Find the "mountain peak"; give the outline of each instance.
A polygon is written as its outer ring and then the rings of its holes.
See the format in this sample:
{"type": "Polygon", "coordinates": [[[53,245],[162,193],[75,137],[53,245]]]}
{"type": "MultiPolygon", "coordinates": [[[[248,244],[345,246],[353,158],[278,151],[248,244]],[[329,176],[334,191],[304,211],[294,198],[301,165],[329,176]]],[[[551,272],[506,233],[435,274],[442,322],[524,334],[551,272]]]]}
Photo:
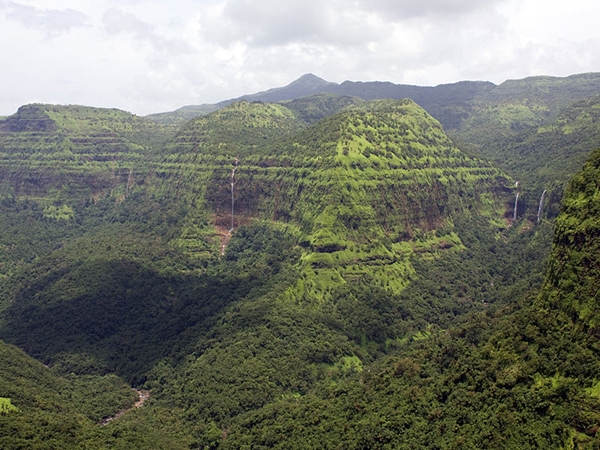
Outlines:
{"type": "Polygon", "coordinates": [[[306,74],[284,87],[274,88],[265,91],[220,103],[223,106],[237,100],[244,99],[249,101],[278,102],[297,98],[315,94],[321,93],[331,86],[337,86],[337,84],[326,81],[312,74],[306,74]]]}
{"type": "Polygon", "coordinates": [[[315,88],[335,84],[327,81],[311,73],[308,73],[303,75],[296,80],[289,84],[287,87],[295,87],[300,86],[311,87],[315,88]]]}

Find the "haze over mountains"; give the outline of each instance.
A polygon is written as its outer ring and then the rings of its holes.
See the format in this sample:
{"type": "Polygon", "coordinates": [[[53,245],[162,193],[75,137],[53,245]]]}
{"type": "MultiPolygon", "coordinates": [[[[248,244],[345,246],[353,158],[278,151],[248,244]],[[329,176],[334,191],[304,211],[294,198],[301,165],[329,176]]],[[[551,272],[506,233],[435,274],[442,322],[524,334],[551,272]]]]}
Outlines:
{"type": "Polygon", "coordinates": [[[379,82],[334,84],[308,74],[290,85],[212,105],[190,106],[142,118],[113,108],[28,104],[0,122],[0,364],[0,448],[596,448],[600,438],[600,341],[598,337],[599,220],[600,73],[561,78],[537,77],[500,83],[465,82],[434,87],[401,86],[379,82]],[[150,400],[131,410],[138,394],[131,388],[150,390],[150,400]]]}

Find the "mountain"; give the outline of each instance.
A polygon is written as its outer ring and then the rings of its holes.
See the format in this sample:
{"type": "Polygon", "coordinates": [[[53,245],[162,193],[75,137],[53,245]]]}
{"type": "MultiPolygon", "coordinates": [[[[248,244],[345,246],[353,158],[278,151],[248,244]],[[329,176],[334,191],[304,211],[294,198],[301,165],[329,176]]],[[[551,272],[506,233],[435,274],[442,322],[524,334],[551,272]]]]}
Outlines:
{"type": "MultiPolygon", "coordinates": [[[[389,98],[399,99],[410,98],[436,118],[459,146],[473,156],[488,159],[520,182],[520,204],[518,214],[530,220],[537,220],[540,198],[544,195],[546,214],[556,218],[565,185],[596,145],[598,130],[595,122],[586,118],[595,116],[594,98],[600,91],[600,73],[586,73],[562,78],[543,76],[507,81],[497,86],[491,83],[467,81],[433,87],[398,85],[387,82],[345,82],[341,84],[330,83],[308,74],[289,86],[243,97],[255,101],[262,101],[294,98],[285,102],[289,108],[294,109],[306,120],[314,122],[362,100],[389,98]],[[295,85],[305,86],[305,90],[293,89],[295,85]],[[323,106],[316,107],[316,97],[323,106]]],[[[231,100],[211,106],[216,110],[232,102],[231,100]]],[[[184,117],[191,118],[195,113],[184,117]]]]}
{"type": "Polygon", "coordinates": [[[143,147],[131,128],[149,123],[117,111],[85,110],[85,121],[79,107],[62,107],[56,116],[49,105],[24,108],[3,122],[0,139],[4,144],[1,244],[2,252],[2,337],[53,367],[77,374],[115,374],[136,386],[147,385],[157,394],[157,408],[142,411],[142,430],[171,403],[194,422],[173,418],[191,441],[204,442],[232,418],[284,396],[308,392],[318,381],[345,376],[397,340],[452,321],[453,315],[479,306],[474,300],[437,299],[435,313],[425,312],[415,299],[401,305],[398,295],[420,273],[414,266],[429,258],[456,258],[465,247],[456,224],[475,219],[495,233],[509,225],[503,217],[510,206],[512,181],[492,166],[462,153],[448,140],[439,123],[412,101],[339,102],[317,96],[314,106],[238,102],[209,115],[193,119],[162,144],[143,147]],[[304,111],[339,111],[315,122],[304,111]],[[206,383],[199,387],[191,373],[203,372],[206,383]],[[61,147],[67,137],[75,143],[68,155],[61,147]],[[104,154],[111,138],[112,159],[93,158],[104,154]],[[274,383],[255,383],[264,373],[270,373],[274,383]],[[96,126],[116,114],[122,121],[101,126],[96,126]],[[240,341],[254,356],[238,351],[240,341]],[[368,327],[355,315],[370,317],[368,327]],[[368,292],[380,292],[372,300],[368,292]]]}
{"type": "Polygon", "coordinates": [[[596,295],[600,281],[598,270],[598,210],[600,149],[595,152],[570,184],[565,199],[565,208],[558,218],[552,253],[544,287],[499,310],[492,308],[443,333],[410,343],[402,351],[383,358],[367,370],[355,366],[345,379],[323,384],[306,395],[283,398],[243,416],[230,427],[221,447],[324,448],[451,448],[594,448],[599,442],[600,402],[598,394],[598,323],[596,295]]]}
{"type": "Polygon", "coordinates": [[[520,189],[520,200],[524,214],[534,221],[542,193],[547,190],[545,211],[554,218],[558,213],[561,197],[567,183],[584,162],[592,150],[597,147],[600,137],[600,128],[596,119],[598,115],[598,94],[600,90],[600,76],[596,74],[584,74],[563,78],[539,77],[505,82],[487,96],[480,99],[476,113],[466,120],[462,128],[451,132],[452,138],[464,149],[488,159],[519,181],[520,189]]]}
{"type": "Polygon", "coordinates": [[[116,110],[77,106],[27,105],[0,121],[0,340],[0,441],[3,447],[168,448],[595,448],[600,424],[598,339],[596,330],[598,153],[585,150],[596,141],[594,75],[547,81],[555,87],[544,92],[538,79],[525,80],[491,98],[494,86],[470,82],[424,91],[460,126],[447,135],[445,126],[414,100],[374,99],[316,91],[328,83],[310,76],[294,87],[311,95],[275,102],[239,100],[177,125],[160,123],[116,110]],[[532,89],[551,114],[512,131],[501,107],[495,116],[493,104],[524,102],[532,89]],[[150,391],[150,399],[141,407],[128,410],[137,396],[132,387],[150,391]],[[484,131],[487,116],[491,135],[476,141],[474,130],[484,131]],[[121,410],[128,411],[104,426],[97,423],[121,410]],[[570,178],[561,214],[562,183],[570,178]],[[540,186],[548,192],[538,204],[540,186]],[[498,131],[496,147],[490,130],[498,131]]]}
{"type": "Polygon", "coordinates": [[[250,102],[268,102],[272,103],[295,99],[325,92],[328,92],[328,88],[336,84],[328,82],[312,74],[306,74],[284,87],[274,88],[261,92],[223,101],[213,105],[185,106],[171,113],[167,112],[148,115],[147,118],[160,123],[181,123],[191,119],[197,116],[210,113],[233,103],[243,100],[250,102]]]}
{"type": "Polygon", "coordinates": [[[34,105],[23,106],[13,115],[0,122],[0,170],[3,182],[12,184],[8,191],[15,195],[38,196],[50,200],[48,196],[50,187],[58,189],[51,197],[57,201],[90,198],[113,186],[115,178],[126,177],[130,168],[153,151],[153,146],[158,145],[172,133],[169,127],[114,109],[105,109],[80,106],[34,105]],[[82,194],[76,195],[72,189],[80,189],[82,194]],[[49,177],[55,181],[50,183],[44,178],[49,177]],[[97,176],[102,172],[106,176],[97,176]],[[29,170],[35,166],[37,170],[29,170]]]}
{"type": "MultiPolygon", "coordinates": [[[[543,76],[507,81],[498,85],[489,82],[473,81],[464,81],[432,87],[395,84],[388,82],[356,82],[346,81],[340,84],[328,82],[311,74],[307,74],[286,86],[221,102],[213,105],[189,106],[170,113],[161,113],[148,116],[152,120],[163,123],[182,123],[199,115],[210,113],[242,99],[249,101],[277,102],[295,100],[312,95],[325,94],[368,100],[410,98],[440,122],[446,131],[465,145],[471,145],[487,157],[492,153],[487,147],[496,147],[500,137],[505,140],[515,138],[519,133],[529,131],[557,119],[562,110],[574,103],[596,95],[600,92],[600,73],[586,73],[562,78],[543,76]]],[[[574,172],[570,171],[566,177],[567,180],[574,172]]],[[[501,161],[505,156],[499,156],[496,160],[501,161]]],[[[585,150],[590,153],[593,146],[585,150]]]]}
{"type": "Polygon", "coordinates": [[[313,95],[322,94],[330,94],[360,98],[364,100],[387,99],[400,99],[409,98],[418,103],[439,120],[448,128],[458,127],[461,121],[468,117],[471,111],[471,103],[475,97],[494,88],[494,84],[487,82],[473,82],[467,81],[433,87],[426,87],[407,85],[399,85],[388,82],[354,82],[346,81],[341,84],[328,82],[312,74],[306,74],[284,87],[277,88],[220,102],[213,105],[187,106],[170,113],[168,112],[148,115],[147,118],[162,123],[181,123],[199,115],[212,112],[237,101],[244,100],[254,102],[279,102],[289,100],[294,100],[313,95]]]}
{"type": "MultiPolygon", "coordinates": [[[[215,264],[222,250],[226,256],[238,238],[229,242],[231,230],[264,222],[286,230],[287,239],[300,245],[299,278],[287,287],[286,296],[290,301],[306,298],[331,298],[333,290],[367,276],[371,284],[400,294],[414,272],[410,258],[415,252],[430,254],[460,250],[463,245],[453,223],[468,217],[481,217],[498,229],[506,228],[513,182],[492,166],[467,156],[453,146],[438,123],[413,101],[385,101],[364,103],[308,126],[284,105],[240,102],[186,123],[155,158],[136,164],[125,158],[118,164],[130,166],[118,179],[110,169],[98,167],[93,177],[112,183],[103,191],[89,193],[89,200],[56,196],[61,172],[60,159],[29,168],[30,176],[37,180],[33,214],[58,224],[36,223],[32,229],[41,228],[39,237],[61,231],[72,238],[43,257],[34,256],[35,295],[28,285],[12,284],[3,337],[50,362],[65,351],[96,355],[99,364],[137,380],[171,340],[178,338],[183,323],[193,323],[200,332],[199,314],[220,314],[220,305],[212,293],[200,309],[192,313],[187,303],[165,309],[160,300],[169,288],[188,298],[193,285],[207,285],[202,289],[227,291],[221,281],[198,278],[195,269],[215,264]],[[128,344],[116,344],[135,329],[139,335],[128,344]],[[177,324],[161,322],[163,315],[181,316],[177,324]],[[141,330],[151,323],[156,323],[152,331],[164,344],[141,330]],[[41,339],[47,332],[58,335],[52,340],[41,339]],[[189,266],[184,277],[176,266],[189,266]],[[46,174],[42,180],[34,175],[39,172],[46,174]],[[76,347],[69,343],[78,334],[76,347]],[[48,199],[35,200],[45,192],[48,199]]],[[[5,242],[14,232],[22,200],[7,202],[5,242]]],[[[88,183],[85,178],[70,182],[70,192],[84,192],[88,183]]],[[[26,256],[19,260],[7,260],[9,274],[32,258],[26,256]]],[[[12,196],[24,198],[28,191],[8,189],[12,196]]],[[[22,236],[24,249],[33,245],[31,236],[22,236]]],[[[245,281],[229,279],[230,289],[245,281]]],[[[252,290],[242,289],[237,295],[249,295],[252,290]]]]}
{"type": "Polygon", "coordinates": [[[496,216],[499,224],[506,205],[510,182],[499,172],[480,161],[468,157],[453,146],[437,123],[413,102],[377,101],[364,104],[325,119],[295,134],[281,128],[277,121],[285,115],[281,106],[244,103],[234,104],[206,118],[195,119],[187,124],[168,146],[169,152],[180,160],[219,165],[208,180],[205,197],[217,223],[223,226],[231,219],[231,191],[229,181],[232,161],[240,157],[235,174],[235,223],[243,223],[256,218],[283,221],[301,227],[303,245],[313,252],[305,257],[317,270],[325,286],[345,277],[339,273],[357,270],[352,262],[370,261],[373,270],[381,265],[381,283],[393,283],[386,270],[405,272],[393,246],[418,236],[426,242],[428,233],[438,230],[431,246],[442,240],[450,248],[458,241],[451,235],[451,216],[471,210],[496,216]],[[267,132],[256,122],[245,120],[250,130],[231,126],[226,120],[244,111],[272,131],[267,132]],[[207,126],[212,130],[224,129],[231,138],[240,130],[244,137],[243,148],[234,146],[221,136],[208,133],[207,126]],[[273,140],[274,133],[281,133],[282,141],[273,140]],[[459,188],[466,194],[458,196],[459,188]]]}
{"type": "Polygon", "coordinates": [[[306,74],[284,87],[271,89],[266,91],[234,99],[234,101],[244,100],[251,101],[260,101],[273,103],[288,100],[292,100],[298,98],[321,93],[328,92],[336,83],[328,82],[312,74],[306,74]]]}

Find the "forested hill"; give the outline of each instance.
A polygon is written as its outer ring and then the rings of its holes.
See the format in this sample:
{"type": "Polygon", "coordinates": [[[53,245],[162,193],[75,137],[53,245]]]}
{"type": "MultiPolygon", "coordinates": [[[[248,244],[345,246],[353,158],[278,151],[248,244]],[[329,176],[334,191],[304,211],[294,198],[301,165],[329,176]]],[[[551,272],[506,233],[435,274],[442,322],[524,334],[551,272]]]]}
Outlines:
{"type": "Polygon", "coordinates": [[[397,84],[389,82],[360,82],[346,81],[340,84],[328,82],[312,74],[306,74],[286,86],[240,97],[209,105],[186,106],[172,112],[152,114],[146,117],[161,123],[182,123],[199,115],[207,114],[240,100],[270,102],[282,102],[319,94],[356,97],[365,100],[410,98],[424,108],[448,130],[470,129],[478,123],[487,119],[489,127],[496,121],[515,129],[529,125],[539,125],[540,121],[555,118],[558,111],[572,103],[598,94],[600,86],[600,74],[595,73],[573,75],[568,77],[550,77],[546,76],[532,77],[519,80],[508,80],[497,86],[490,82],[474,81],[465,81],[449,84],[444,84],[433,87],[397,84]]]}
{"type": "MultiPolygon", "coordinates": [[[[283,297],[292,302],[331,300],[337,290],[358,281],[399,294],[416,274],[411,256],[460,252],[464,246],[455,224],[475,219],[496,232],[509,226],[514,183],[491,165],[467,156],[453,145],[437,122],[410,100],[364,103],[311,125],[303,122],[293,111],[281,105],[241,102],[187,124],[159,150],[133,160],[127,152],[109,161],[92,161],[77,154],[65,164],[42,146],[33,157],[11,152],[6,154],[3,226],[3,260],[5,323],[0,335],[48,362],[73,354],[94,354],[98,364],[131,380],[143,380],[155,361],[182,333],[205,334],[222,312],[225,292],[242,297],[251,294],[257,265],[240,271],[227,281],[219,278],[230,266],[221,258],[246,261],[246,244],[239,236],[259,236],[263,240],[276,231],[291,247],[268,264],[272,270],[282,269],[276,259],[296,252],[295,273],[283,297]],[[203,286],[206,305],[194,304],[193,286],[203,286]],[[80,173],[65,183],[65,171],[71,171],[74,163],[81,165],[80,173]],[[164,303],[168,291],[181,300],[164,303]],[[27,230],[19,226],[20,220],[31,224],[27,230]],[[242,255],[230,256],[230,251],[243,251],[242,255]],[[123,338],[137,329],[135,338],[123,338]]],[[[271,258],[259,243],[252,247],[251,258],[271,258]]],[[[47,142],[64,131],[58,128],[42,132],[47,142]]],[[[269,282],[268,272],[259,276],[260,284],[269,282]]],[[[453,316],[451,303],[439,306],[453,316]]]]}
{"type": "Polygon", "coordinates": [[[452,136],[475,153],[487,158],[519,180],[524,191],[523,201],[528,201],[533,214],[542,191],[546,189],[554,197],[559,198],[568,181],[599,143],[598,100],[600,94],[599,75],[591,73],[562,78],[546,77],[535,77],[504,82],[488,94],[477,99],[473,114],[464,121],[460,128],[452,131],[452,136]]]}
{"type": "MultiPolygon", "coordinates": [[[[120,111],[76,106],[28,105],[0,122],[0,340],[0,445],[4,448],[451,448],[578,448],[595,445],[600,418],[596,322],[598,151],[573,180],[566,194],[564,212],[556,219],[560,195],[544,199],[537,209],[517,201],[528,193],[471,142],[457,145],[445,132],[442,124],[411,99],[366,101],[356,97],[322,94],[274,103],[239,101],[178,126],[161,124],[120,111]],[[102,426],[99,422],[131,407],[137,395],[130,387],[149,390],[150,400],[102,426]],[[558,229],[551,246],[555,218],[558,229]]],[[[593,98],[574,114],[556,115],[551,134],[574,128],[591,143],[593,98]]],[[[546,180],[559,186],[562,179],[549,170],[546,180]]],[[[557,154],[571,155],[557,136],[557,154]]],[[[323,83],[309,78],[312,91],[323,83]]],[[[548,167],[561,171],[549,158],[548,167]]]]}
{"type": "Polygon", "coordinates": [[[520,293],[520,297],[501,310],[493,308],[473,316],[460,325],[421,341],[416,341],[399,351],[382,358],[367,371],[360,372],[339,383],[324,384],[306,396],[285,399],[247,415],[230,430],[224,448],[247,446],[282,448],[493,448],[596,448],[600,442],[597,433],[600,421],[600,369],[597,294],[600,282],[598,258],[600,178],[600,152],[598,148],[570,184],[565,200],[565,208],[558,218],[553,247],[545,282],[541,290],[520,293]]]}
{"type": "MultiPolygon", "coordinates": [[[[464,81],[432,87],[401,85],[386,82],[357,82],[331,83],[308,73],[287,86],[240,97],[249,101],[281,102],[299,113],[305,119],[312,118],[313,122],[338,111],[344,106],[366,100],[391,98],[396,99],[410,98],[422,107],[439,122],[461,148],[470,154],[488,159],[518,181],[522,189],[520,195],[523,212],[532,219],[536,217],[539,201],[543,191],[547,191],[546,198],[550,203],[546,211],[552,217],[556,217],[565,185],[598,143],[597,98],[600,93],[600,73],[588,73],[562,77],[537,76],[518,80],[508,80],[498,85],[487,82],[464,81]]],[[[147,118],[162,123],[182,123],[194,117],[220,109],[240,99],[233,99],[210,105],[184,107],[174,112],[151,115],[147,118]]]]}

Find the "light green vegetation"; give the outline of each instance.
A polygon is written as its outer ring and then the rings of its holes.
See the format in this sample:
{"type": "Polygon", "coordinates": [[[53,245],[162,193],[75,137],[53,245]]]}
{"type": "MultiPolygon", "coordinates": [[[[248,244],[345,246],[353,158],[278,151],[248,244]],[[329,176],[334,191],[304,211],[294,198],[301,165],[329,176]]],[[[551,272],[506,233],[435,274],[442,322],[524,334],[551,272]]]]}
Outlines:
{"type": "MultiPolygon", "coordinates": [[[[597,392],[598,383],[596,289],[597,176],[593,158],[568,190],[545,285],[544,274],[554,224],[545,217],[539,225],[525,217],[511,224],[516,181],[490,163],[460,150],[431,116],[411,100],[360,101],[355,98],[323,95],[276,104],[239,102],[176,127],[155,124],[120,111],[70,106],[30,105],[0,123],[0,338],[27,351],[0,342],[0,394],[19,410],[0,415],[0,448],[422,448],[563,448],[596,444],[595,428],[600,422],[597,392]],[[96,422],[132,405],[137,395],[127,384],[152,391],[150,401],[102,427],[96,422]],[[230,234],[233,173],[234,229],[230,234]]],[[[565,137],[589,130],[588,106],[583,106],[565,137]]],[[[512,120],[542,111],[509,107],[502,114],[512,120]]],[[[472,111],[468,105],[450,105],[453,111],[472,111]]]]}
{"type": "Polygon", "coordinates": [[[17,412],[19,412],[19,409],[11,403],[11,399],[9,398],[1,398],[0,396],[0,415],[12,413],[17,412]]]}

